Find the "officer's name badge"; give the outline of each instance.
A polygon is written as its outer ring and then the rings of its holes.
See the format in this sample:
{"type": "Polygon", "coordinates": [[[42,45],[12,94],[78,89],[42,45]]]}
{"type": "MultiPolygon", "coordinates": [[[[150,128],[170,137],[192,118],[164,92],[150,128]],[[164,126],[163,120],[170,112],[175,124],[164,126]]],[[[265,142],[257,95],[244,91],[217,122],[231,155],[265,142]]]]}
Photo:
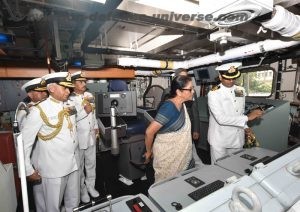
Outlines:
{"type": "Polygon", "coordinates": [[[234,92],[236,97],[244,97],[244,93],[243,90],[237,89],[235,89],[234,92]]]}

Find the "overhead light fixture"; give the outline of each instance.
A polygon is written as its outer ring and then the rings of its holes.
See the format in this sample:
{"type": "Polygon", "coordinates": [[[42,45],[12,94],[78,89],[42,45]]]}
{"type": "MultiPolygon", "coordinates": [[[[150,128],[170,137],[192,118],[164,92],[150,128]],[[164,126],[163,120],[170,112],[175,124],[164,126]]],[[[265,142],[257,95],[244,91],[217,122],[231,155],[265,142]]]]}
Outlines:
{"type": "Polygon", "coordinates": [[[138,48],[137,50],[141,52],[147,52],[152,50],[163,45],[172,41],[183,36],[182,34],[180,35],[161,35],[151,40],[138,48]]]}
{"type": "Polygon", "coordinates": [[[168,11],[180,14],[197,14],[198,12],[198,4],[193,3],[189,1],[183,0],[171,0],[173,1],[167,0],[132,0],[135,2],[139,4],[141,4],[168,11]]]}
{"type": "Polygon", "coordinates": [[[105,4],[106,0],[89,0],[92,1],[100,3],[105,4]]]}
{"type": "Polygon", "coordinates": [[[232,37],[231,31],[228,29],[219,29],[218,31],[214,32],[209,35],[209,40],[213,42],[218,42],[222,45],[223,45],[227,44],[228,38],[232,37]]]}

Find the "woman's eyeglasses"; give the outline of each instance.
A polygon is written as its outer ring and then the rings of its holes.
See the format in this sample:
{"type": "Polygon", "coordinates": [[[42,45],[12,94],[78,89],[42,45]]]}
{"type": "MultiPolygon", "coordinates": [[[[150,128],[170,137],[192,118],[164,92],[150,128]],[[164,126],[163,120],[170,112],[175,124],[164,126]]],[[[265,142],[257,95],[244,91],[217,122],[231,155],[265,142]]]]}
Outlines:
{"type": "Polygon", "coordinates": [[[188,88],[190,89],[186,88],[183,88],[179,90],[186,90],[191,92],[195,89],[193,88],[188,88]]]}

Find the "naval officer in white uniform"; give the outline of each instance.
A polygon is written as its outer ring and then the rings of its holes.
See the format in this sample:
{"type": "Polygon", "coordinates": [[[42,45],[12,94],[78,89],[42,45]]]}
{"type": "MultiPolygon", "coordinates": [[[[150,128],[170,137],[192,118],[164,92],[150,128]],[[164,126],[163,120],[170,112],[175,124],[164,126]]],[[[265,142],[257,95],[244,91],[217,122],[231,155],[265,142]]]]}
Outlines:
{"type": "MultiPolygon", "coordinates": [[[[21,132],[22,132],[27,115],[28,115],[33,107],[34,106],[38,104],[42,101],[46,99],[48,95],[46,86],[46,82],[41,78],[35,78],[25,83],[21,88],[21,90],[25,91],[27,94],[30,100],[30,102],[26,102],[26,109],[25,107],[20,109],[17,114],[17,120],[19,124],[19,128],[21,132]]],[[[41,203],[40,199],[43,194],[42,189],[42,187],[40,183],[36,183],[32,184],[29,184],[29,186],[33,186],[34,195],[34,199],[36,204],[36,207],[35,207],[37,211],[42,211],[43,209],[43,205],[39,204],[41,203]]],[[[33,148],[31,156],[31,160],[34,161],[34,160],[38,160],[37,155],[38,155],[37,150],[36,148],[33,148]]],[[[17,157],[18,159],[18,154],[17,157]]]]}
{"type": "Polygon", "coordinates": [[[235,79],[241,75],[237,68],[242,64],[240,63],[231,63],[218,66],[219,73],[219,78],[221,83],[214,89],[211,90],[208,94],[208,104],[210,116],[209,117],[208,140],[210,145],[211,163],[214,164],[219,158],[223,157],[232,152],[242,149],[245,141],[245,131],[247,134],[250,130],[247,125],[247,122],[261,117],[264,113],[260,110],[255,110],[247,115],[244,115],[245,103],[245,91],[243,87],[237,86],[235,84],[235,79]]]}
{"type": "Polygon", "coordinates": [[[76,118],[77,126],[77,135],[79,143],[80,161],[80,187],[81,201],[85,203],[91,201],[88,193],[94,198],[99,196],[99,192],[95,190],[96,170],[96,136],[98,136],[99,132],[98,126],[95,113],[95,108],[94,97],[91,93],[86,91],[86,77],[84,76],[84,72],[80,71],[72,74],[72,81],[74,85],[74,92],[70,95],[70,99],[75,105],[77,112],[76,118]]]}
{"type": "Polygon", "coordinates": [[[21,90],[26,92],[30,100],[30,102],[25,102],[26,104],[26,108],[20,108],[20,109],[17,114],[17,122],[18,120],[20,131],[23,127],[23,123],[30,108],[35,105],[39,103],[41,101],[47,98],[48,94],[47,95],[47,90],[45,81],[40,78],[35,78],[25,83],[21,88],[21,90]]]}
{"type": "Polygon", "coordinates": [[[76,126],[75,117],[76,111],[67,100],[70,93],[69,87],[74,87],[71,81],[71,75],[67,72],[51,73],[44,76],[49,94],[48,98],[39,104],[33,107],[27,117],[22,131],[24,146],[26,175],[30,181],[41,181],[42,190],[43,194],[40,199],[39,205],[44,207],[40,211],[55,212],[59,212],[61,208],[61,204],[63,197],[66,211],[70,211],[79,204],[79,175],[77,161],[78,163],[78,144],[76,132],[76,126]],[[30,157],[36,136],[38,136],[38,140],[36,144],[37,159],[30,161],[30,157]]]}

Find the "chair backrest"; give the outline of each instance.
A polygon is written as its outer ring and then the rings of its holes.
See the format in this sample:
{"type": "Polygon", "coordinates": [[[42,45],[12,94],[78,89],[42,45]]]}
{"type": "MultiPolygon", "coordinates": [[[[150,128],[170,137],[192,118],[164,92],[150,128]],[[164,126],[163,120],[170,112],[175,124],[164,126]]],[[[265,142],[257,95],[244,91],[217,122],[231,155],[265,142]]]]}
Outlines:
{"type": "Polygon", "coordinates": [[[143,106],[144,108],[148,108],[157,109],[157,108],[161,101],[161,99],[164,89],[162,86],[158,85],[153,85],[149,87],[146,92],[143,96],[143,106]]]}

